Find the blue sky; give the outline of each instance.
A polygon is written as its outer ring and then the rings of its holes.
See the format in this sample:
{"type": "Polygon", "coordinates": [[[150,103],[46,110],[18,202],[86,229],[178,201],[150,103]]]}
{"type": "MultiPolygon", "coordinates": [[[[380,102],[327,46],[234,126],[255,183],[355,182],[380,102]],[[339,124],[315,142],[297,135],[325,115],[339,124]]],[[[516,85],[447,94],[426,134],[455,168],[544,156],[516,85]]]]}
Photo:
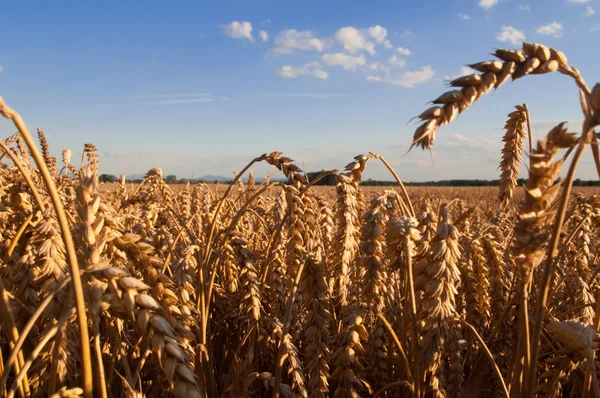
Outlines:
{"type": "MultiPolygon", "coordinates": [[[[46,132],[54,155],[69,147],[77,155],[88,141],[99,147],[101,172],[113,174],[142,174],[152,167],[161,167],[165,173],[185,177],[215,174],[230,176],[258,154],[279,150],[309,171],[344,167],[357,154],[375,151],[387,158],[405,181],[457,178],[497,178],[504,121],[514,105],[526,102],[531,108],[535,134],[542,136],[559,121],[568,121],[572,131],[579,131],[582,119],[575,85],[563,75],[530,76],[502,87],[497,93],[490,94],[437,134],[434,152],[437,169],[431,164],[429,153],[415,150],[404,157],[416,125],[405,123],[426,108],[426,103],[443,93],[445,78],[461,75],[465,64],[489,59],[494,47],[518,48],[523,39],[555,47],[566,53],[570,63],[578,67],[590,86],[600,80],[598,41],[600,34],[600,3],[596,0],[495,0],[361,1],[349,0],[288,2],[263,1],[91,2],[14,2],[3,4],[0,20],[0,93],[8,104],[20,112],[31,130],[40,127],[46,132]]],[[[582,178],[595,178],[589,155],[577,175],[582,178]]],[[[366,177],[389,178],[382,166],[372,164],[366,177]]],[[[5,137],[14,133],[11,124],[1,121],[0,134],[5,137]]],[[[258,165],[256,175],[264,175],[272,169],[258,165]]]]}

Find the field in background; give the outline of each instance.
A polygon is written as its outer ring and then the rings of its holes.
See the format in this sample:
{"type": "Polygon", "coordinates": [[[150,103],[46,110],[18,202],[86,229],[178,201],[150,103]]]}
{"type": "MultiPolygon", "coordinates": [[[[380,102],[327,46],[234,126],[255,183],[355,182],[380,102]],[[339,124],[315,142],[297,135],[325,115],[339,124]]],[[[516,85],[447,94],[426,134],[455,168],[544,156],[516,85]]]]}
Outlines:
{"type": "Polygon", "coordinates": [[[291,183],[255,184],[249,172],[247,184],[168,186],[160,169],[151,169],[140,184],[101,184],[96,146],[86,143],[80,169],[70,164],[71,150],[63,151],[64,174],[51,154],[42,130],[37,130],[41,152],[19,116],[0,99],[0,114],[13,121],[18,132],[0,143],[6,161],[0,162],[0,390],[3,396],[100,397],[176,396],[181,397],[386,397],[443,398],[474,397],[600,397],[597,350],[600,346],[600,199],[597,188],[570,188],[582,153],[591,147],[600,177],[600,157],[595,129],[600,123],[600,83],[591,90],[561,51],[535,43],[523,43],[522,50],[496,49],[495,60],[469,65],[478,72],[451,80],[451,90],[431,102],[435,105],[421,113],[412,145],[430,150],[437,132],[493,89],[531,74],[560,73],[575,81],[584,118],[581,134],[571,133],[560,123],[534,144],[527,105],[517,105],[506,121],[498,188],[408,187],[406,191],[385,159],[374,153],[357,156],[343,171],[326,172],[336,187],[312,186],[292,160],[277,152],[255,158],[240,175],[260,161],[281,172],[291,183]],[[361,180],[369,162],[383,162],[399,187],[362,187],[361,180]],[[527,165],[526,186],[517,187],[523,162],[527,165]],[[558,183],[561,169],[571,171],[558,183]]]}

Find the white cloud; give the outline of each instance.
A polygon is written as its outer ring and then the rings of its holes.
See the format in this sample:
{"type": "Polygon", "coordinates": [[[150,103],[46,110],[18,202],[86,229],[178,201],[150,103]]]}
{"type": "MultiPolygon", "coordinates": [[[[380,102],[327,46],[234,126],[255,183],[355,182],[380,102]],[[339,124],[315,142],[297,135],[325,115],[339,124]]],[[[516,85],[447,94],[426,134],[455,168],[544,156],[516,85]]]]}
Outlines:
{"type": "Polygon", "coordinates": [[[487,10],[491,8],[497,4],[499,0],[480,0],[479,2],[479,6],[482,8],[487,10]]]}
{"type": "Polygon", "coordinates": [[[323,70],[318,69],[312,71],[312,76],[313,76],[319,79],[326,80],[328,79],[328,74],[327,72],[323,70]]]}
{"type": "Polygon", "coordinates": [[[375,47],[374,43],[368,40],[365,33],[351,26],[350,26],[339,29],[336,33],[335,36],[338,41],[345,49],[351,53],[354,53],[361,50],[364,50],[368,52],[372,55],[375,54],[375,47]]]}
{"type": "Polygon", "coordinates": [[[235,38],[247,39],[251,41],[255,41],[252,35],[252,23],[245,21],[233,21],[232,23],[225,25],[221,25],[221,29],[224,34],[230,37],[235,38]]]}
{"type": "Polygon", "coordinates": [[[410,49],[401,47],[399,47],[398,46],[397,51],[400,55],[408,56],[412,54],[412,51],[410,49]]]}
{"type": "Polygon", "coordinates": [[[265,30],[261,30],[259,33],[259,36],[263,42],[265,42],[267,41],[269,36],[267,32],[265,30]]]}
{"type": "Polygon", "coordinates": [[[3,70],[3,66],[1,65],[0,65],[0,72],[1,74],[3,70]]]}
{"type": "Polygon", "coordinates": [[[502,26],[501,31],[496,37],[497,40],[501,42],[509,42],[515,45],[521,44],[525,39],[525,34],[521,31],[518,30],[511,26],[502,26]]]}
{"type": "Polygon", "coordinates": [[[387,36],[387,29],[379,25],[377,25],[369,28],[368,29],[368,33],[376,42],[380,44],[384,42],[387,36]]]}
{"type": "Polygon", "coordinates": [[[563,28],[561,24],[561,23],[555,21],[547,25],[541,26],[536,29],[536,32],[543,35],[546,35],[554,37],[559,38],[563,35],[563,28]]]}
{"type": "Polygon", "coordinates": [[[568,2],[573,3],[579,4],[583,4],[588,2],[591,0],[568,0],[568,2]]]}
{"type": "Polygon", "coordinates": [[[448,76],[444,76],[444,79],[447,80],[453,80],[457,78],[475,73],[475,71],[469,67],[465,66],[460,69],[460,70],[457,74],[448,76]]]}
{"type": "Polygon", "coordinates": [[[590,17],[588,16],[592,16],[596,13],[595,11],[591,6],[587,6],[586,9],[585,14],[583,15],[590,17]]]}
{"type": "Polygon", "coordinates": [[[324,54],[322,57],[323,62],[327,65],[332,66],[340,66],[347,70],[355,70],[357,66],[362,66],[366,64],[364,55],[356,56],[351,56],[346,54],[340,53],[336,53],[334,54],[324,54]]]}
{"type": "Polygon", "coordinates": [[[519,10],[522,11],[530,11],[531,9],[529,4],[524,4],[526,5],[519,5],[519,10]]]}
{"type": "Polygon", "coordinates": [[[397,55],[394,55],[388,59],[388,65],[389,63],[392,68],[401,68],[405,66],[407,61],[401,58],[397,57],[397,55]]]}
{"type": "Polygon", "coordinates": [[[410,30],[406,29],[405,29],[403,33],[402,32],[401,37],[408,39],[412,38],[413,34],[410,30]]]}
{"type": "Polygon", "coordinates": [[[159,101],[154,102],[150,102],[147,104],[158,105],[181,104],[203,103],[209,102],[213,102],[215,100],[212,98],[191,98],[189,99],[178,99],[159,101]]]}
{"type": "Polygon", "coordinates": [[[316,64],[312,63],[313,64],[307,64],[301,67],[284,66],[281,68],[275,71],[276,75],[282,78],[296,78],[302,76],[308,76],[317,78],[323,80],[328,80],[328,73],[321,69],[314,69],[316,64]]]}
{"type": "Polygon", "coordinates": [[[321,52],[325,48],[325,44],[322,40],[315,37],[311,31],[300,31],[293,29],[282,31],[275,39],[275,45],[273,52],[281,54],[290,53],[296,50],[311,51],[316,51],[321,52]]]}
{"type": "Polygon", "coordinates": [[[425,66],[419,70],[402,73],[396,76],[387,76],[383,77],[375,76],[367,76],[368,81],[378,82],[391,85],[394,85],[407,88],[411,88],[419,84],[423,84],[432,79],[435,75],[435,71],[429,66],[425,66]]]}
{"type": "Polygon", "coordinates": [[[470,20],[470,16],[464,13],[460,12],[456,15],[462,20],[470,20]]]}
{"type": "Polygon", "coordinates": [[[380,69],[381,65],[379,62],[373,62],[375,63],[367,64],[367,68],[371,70],[376,71],[380,69]]]}
{"type": "Polygon", "coordinates": [[[385,40],[384,45],[385,48],[388,49],[392,49],[393,47],[392,42],[391,44],[390,40],[385,40]]]}

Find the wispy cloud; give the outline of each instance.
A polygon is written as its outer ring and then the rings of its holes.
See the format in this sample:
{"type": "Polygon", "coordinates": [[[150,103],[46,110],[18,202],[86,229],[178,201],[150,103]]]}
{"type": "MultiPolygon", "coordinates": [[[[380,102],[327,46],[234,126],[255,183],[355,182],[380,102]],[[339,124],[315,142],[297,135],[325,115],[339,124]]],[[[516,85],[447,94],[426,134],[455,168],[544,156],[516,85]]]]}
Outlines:
{"type": "Polygon", "coordinates": [[[464,13],[460,12],[456,15],[460,18],[458,19],[465,20],[470,20],[470,16],[464,13]]]}
{"type": "Polygon", "coordinates": [[[265,42],[267,41],[269,36],[267,32],[265,30],[261,30],[259,33],[259,36],[263,42],[265,42]]]}
{"type": "Polygon", "coordinates": [[[300,98],[323,99],[328,99],[342,97],[347,97],[351,94],[327,93],[247,93],[242,95],[254,96],[263,97],[286,98],[300,98]]]}
{"type": "Polygon", "coordinates": [[[591,0],[568,0],[568,2],[572,3],[581,4],[587,3],[591,0]]]}
{"type": "Polygon", "coordinates": [[[562,37],[563,33],[563,28],[561,23],[555,21],[549,24],[536,28],[536,32],[543,35],[551,36],[557,38],[558,38],[562,37]]]}
{"type": "Polygon", "coordinates": [[[198,93],[183,93],[161,94],[155,94],[141,95],[127,96],[127,98],[170,98],[193,97],[207,97],[212,96],[212,93],[196,92],[198,93]]]}
{"type": "Polygon", "coordinates": [[[295,78],[303,76],[315,77],[315,78],[323,80],[328,80],[328,73],[320,68],[319,63],[311,63],[305,65],[301,67],[294,67],[287,65],[281,68],[276,70],[275,73],[278,77],[285,78],[295,78]]]}
{"type": "Polygon", "coordinates": [[[595,15],[596,11],[590,6],[587,6],[584,15],[587,17],[595,15]]]}
{"type": "Polygon", "coordinates": [[[521,4],[523,5],[519,5],[519,10],[522,11],[530,11],[531,9],[529,4],[523,4],[525,5],[521,4]]]}
{"type": "Polygon", "coordinates": [[[388,64],[393,68],[401,68],[405,66],[406,64],[406,60],[403,59],[398,57],[397,55],[394,55],[387,60],[388,64]]]}
{"type": "Polygon", "coordinates": [[[252,35],[252,24],[247,21],[234,21],[229,24],[224,25],[220,25],[222,33],[230,37],[238,39],[247,39],[254,42],[254,38],[252,35]]]}
{"type": "Polygon", "coordinates": [[[501,42],[509,42],[514,45],[518,45],[525,41],[525,35],[522,31],[518,30],[512,26],[501,26],[501,32],[497,34],[496,39],[501,42]]]}
{"type": "Polygon", "coordinates": [[[272,50],[274,53],[283,54],[291,53],[297,50],[308,51],[315,51],[322,52],[325,47],[325,42],[315,36],[310,30],[300,31],[293,29],[289,29],[280,33],[275,39],[275,46],[272,50]]]}
{"type": "Polygon", "coordinates": [[[369,81],[398,86],[406,88],[411,88],[417,85],[423,84],[429,81],[435,76],[435,72],[431,66],[425,66],[418,70],[405,72],[395,76],[368,76],[367,79],[369,81]]]}
{"type": "Polygon", "coordinates": [[[213,102],[215,100],[212,98],[191,98],[187,99],[178,99],[159,101],[152,102],[148,102],[147,104],[154,105],[160,105],[181,104],[203,103],[209,102],[213,102]]]}

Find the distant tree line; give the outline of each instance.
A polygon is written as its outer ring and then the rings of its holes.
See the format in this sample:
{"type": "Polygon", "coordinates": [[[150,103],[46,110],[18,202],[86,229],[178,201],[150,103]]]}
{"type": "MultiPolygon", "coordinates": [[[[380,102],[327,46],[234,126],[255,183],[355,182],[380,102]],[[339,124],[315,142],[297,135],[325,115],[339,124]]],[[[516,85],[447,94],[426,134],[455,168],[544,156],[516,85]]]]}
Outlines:
{"type": "MultiPolygon", "coordinates": [[[[492,180],[472,179],[453,179],[451,180],[415,182],[402,182],[407,186],[446,186],[450,187],[473,186],[499,186],[499,179],[492,180]]],[[[221,181],[206,181],[199,179],[191,179],[183,178],[179,179],[174,175],[167,175],[163,180],[169,184],[201,183],[205,182],[211,184],[217,183],[228,184],[232,182],[232,179],[221,181]]],[[[370,178],[361,182],[362,186],[394,186],[398,185],[396,181],[384,180],[374,180],[370,178]]],[[[327,175],[314,183],[314,185],[327,186],[334,186],[338,183],[335,175],[327,175]]],[[[600,186],[600,180],[586,180],[576,179],[573,183],[574,186],[600,186]]],[[[106,182],[113,183],[119,180],[115,175],[103,174],[99,178],[99,182],[106,182]]],[[[323,170],[319,172],[310,172],[306,173],[308,180],[312,181],[322,174],[323,170]]],[[[128,179],[127,182],[134,183],[140,183],[142,179],[128,179]]],[[[519,186],[524,185],[526,179],[520,178],[517,181],[519,186]]]]}

